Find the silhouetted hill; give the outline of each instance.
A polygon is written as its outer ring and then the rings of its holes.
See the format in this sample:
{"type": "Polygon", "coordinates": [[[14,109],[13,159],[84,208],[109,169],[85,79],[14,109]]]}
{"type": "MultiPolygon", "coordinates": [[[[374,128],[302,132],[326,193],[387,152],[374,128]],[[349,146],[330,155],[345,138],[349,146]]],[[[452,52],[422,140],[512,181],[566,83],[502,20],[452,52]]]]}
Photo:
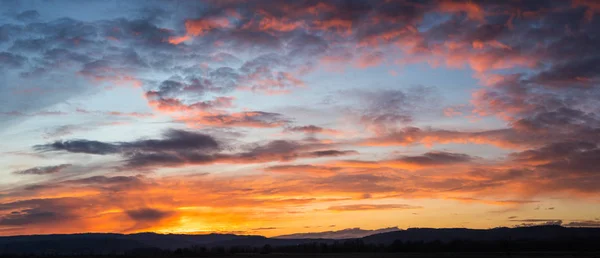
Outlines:
{"type": "Polygon", "coordinates": [[[362,239],[367,243],[390,244],[396,240],[405,241],[418,241],[429,242],[434,241],[449,242],[454,240],[477,241],[525,240],[531,240],[542,241],[572,238],[600,238],[600,228],[568,228],[560,226],[534,226],[532,227],[502,228],[484,229],[446,228],[442,229],[428,228],[410,228],[406,230],[402,230],[372,235],[362,239]]]}
{"type": "Polygon", "coordinates": [[[44,254],[59,253],[64,253],[87,254],[92,253],[96,254],[115,253],[121,253],[130,250],[141,248],[147,248],[151,246],[139,241],[129,238],[125,235],[115,234],[74,234],[72,235],[44,235],[24,236],[4,237],[0,238],[0,253],[5,254],[27,254],[31,253],[35,254],[46,253],[44,254]]]}
{"type": "Polygon", "coordinates": [[[285,235],[278,236],[273,238],[284,239],[313,239],[317,238],[337,239],[341,239],[360,238],[371,235],[381,233],[391,232],[395,231],[399,231],[400,229],[396,227],[391,227],[387,228],[384,228],[372,230],[368,230],[357,228],[351,228],[334,231],[315,232],[305,233],[300,233],[285,235]]]}
{"type": "Polygon", "coordinates": [[[229,234],[209,234],[197,235],[175,234],[167,234],[145,233],[137,233],[139,234],[124,235],[129,239],[134,240],[149,246],[165,249],[170,249],[183,248],[198,245],[204,245],[208,246],[214,243],[233,241],[256,241],[266,239],[266,237],[260,236],[239,235],[229,234]]]}
{"type": "Polygon", "coordinates": [[[242,250],[263,250],[260,248],[279,248],[275,250],[295,252],[299,250],[306,252],[315,252],[343,250],[363,251],[368,250],[408,250],[427,250],[431,248],[469,248],[474,245],[488,246],[495,250],[508,246],[503,243],[514,243],[513,247],[519,249],[527,249],[529,245],[539,249],[549,246],[558,249],[565,248],[576,249],[580,246],[593,249],[594,243],[600,243],[600,228],[567,228],[559,226],[537,226],[535,227],[483,229],[474,229],[454,228],[448,229],[416,228],[376,234],[361,238],[341,240],[320,238],[286,239],[247,235],[219,234],[194,235],[145,233],[131,234],[107,234],[99,233],[60,235],[39,235],[0,237],[0,254],[119,254],[136,250],[171,250],[189,248],[196,250],[220,250],[224,248],[242,250]],[[426,243],[439,243],[431,245],[426,243]]]}
{"type": "Polygon", "coordinates": [[[19,236],[0,237],[0,254],[49,253],[105,254],[120,253],[136,249],[150,248],[171,249],[184,248],[201,245],[209,245],[213,243],[256,238],[257,239],[266,239],[262,236],[248,236],[228,234],[217,234],[195,235],[143,233],[125,235],[121,234],[93,233],[85,234],[65,234],[43,235],[19,236]]]}

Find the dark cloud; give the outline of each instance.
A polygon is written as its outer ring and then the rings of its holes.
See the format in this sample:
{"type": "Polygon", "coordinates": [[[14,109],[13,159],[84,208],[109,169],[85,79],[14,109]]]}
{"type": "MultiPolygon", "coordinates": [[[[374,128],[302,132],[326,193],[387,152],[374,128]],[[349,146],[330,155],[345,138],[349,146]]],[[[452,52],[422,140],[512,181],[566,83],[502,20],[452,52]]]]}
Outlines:
{"type": "Polygon", "coordinates": [[[85,184],[102,185],[121,184],[125,184],[132,183],[136,184],[141,183],[140,178],[131,176],[116,176],[112,177],[102,176],[95,176],[91,177],[64,181],[64,183],[69,184],[85,184]]]}
{"type": "Polygon", "coordinates": [[[512,222],[520,222],[522,223],[515,226],[519,226],[526,227],[531,226],[554,225],[561,225],[563,224],[563,220],[557,219],[513,219],[512,222]]]}
{"type": "Polygon", "coordinates": [[[342,151],[338,150],[324,150],[320,151],[316,151],[307,153],[307,156],[312,157],[334,157],[338,156],[355,155],[359,153],[357,151],[349,150],[342,151]]]}
{"type": "Polygon", "coordinates": [[[77,212],[76,212],[83,204],[82,200],[77,198],[49,198],[45,199],[32,199],[0,204],[0,211],[13,211],[9,213],[6,213],[0,217],[0,225],[20,226],[27,225],[49,224],[50,223],[64,222],[78,217],[77,212]]]}
{"type": "Polygon", "coordinates": [[[33,10],[26,10],[28,11],[24,11],[16,15],[15,18],[17,20],[26,22],[33,21],[37,20],[40,16],[40,15],[37,11],[33,10]]]}
{"type": "Polygon", "coordinates": [[[284,129],[285,132],[297,132],[309,134],[330,134],[334,135],[340,133],[340,131],[332,129],[324,128],[319,126],[311,125],[306,125],[304,126],[297,126],[289,127],[284,129]]]}
{"type": "Polygon", "coordinates": [[[7,52],[0,52],[0,68],[20,68],[26,64],[27,58],[23,56],[20,55],[7,52]]]}
{"type": "Polygon", "coordinates": [[[301,158],[333,157],[347,155],[353,155],[357,153],[356,151],[348,150],[341,151],[339,150],[326,150],[310,151],[316,149],[322,149],[328,146],[327,145],[317,144],[306,144],[301,142],[282,140],[276,140],[249,149],[231,157],[235,160],[250,162],[284,161],[290,161],[301,158]]]}
{"type": "Polygon", "coordinates": [[[557,172],[563,175],[574,174],[584,174],[597,175],[598,171],[598,167],[600,164],[599,158],[600,156],[600,149],[596,148],[592,150],[586,150],[573,153],[561,159],[556,159],[542,165],[537,166],[542,169],[546,169],[555,172],[557,172]]]}
{"type": "Polygon", "coordinates": [[[46,211],[34,208],[32,209],[27,209],[13,212],[0,218],[0,225],[9,226],[21,226],[42,223],[51,223],[57,221],[67,219],[63,217],[62,218],[62,214],[50,211],[46,211]]]}
{"type": "Polygon", "coordinates": [[[517,129],[523,130],[527,130],[535,132],[544,132],[552,129],[558,133],[569,134],[577,132],[585,133],[585,131],[594,130],[591,128],[600,126],[600,121],[595,113],[588,112],[584,112],[580,110],[563,107],[551,111],[539,112],[525,118],[520,119],[512,123],[512,126],[517,129]]]}
{"type": "Polygon", "coordinates": [[[563,224],[563,226],[570,227],[591,227],[596,228],[600,227],[600,221],[596,220],[580,220],[578,221],[572,221],[568,223],[563,224]]]}
{"type": "Polygon", "coordinates": [[[262,227],[260,228],[254,228],[250,230],[256,231],[271,230],[279,229],[276,227],[262,227]]]}
{"type": "Polygon", "coordinates": [[[129,167],[145,167],[158,166],[175,167],[187,165],[194,165],[211,164],[218,161],[219,156],[209,154],[194,152],[187,153],[185,152],[159,152],[130,153],[126,156],[126,160],[129,167]]]}
{"type": "Polygon", "coordinates": [[[219,148],[218,142],[210,136],[194,132],[173,129],[166,131],[163,135],[164,139],[152,139],[129,142],[106,143],[104,142],[84,140],[59,141],[49,144],[33,146],[37,151],[65,151],[75,153],[97,154],[101,155],[123,153],[129,155],[136,155],[134,153],[160,151],[196,151],[207,150],[211,151],[219,148]]]}
{"type": "Polygon", "coordinates": [[[136,141],[108,143],[96,141],[82,140],[74,140],[60,141],[43,145],[35,145],[34,149],[45,152],[56,151],[102,155],[115,154],[122,155],[129,167],[170,166],[182,166],[188,164],[195,165],[217,163],[258,163],[276,161],[289,161],[302,158],[312,158],[333,157],[358,154],[352,150],[340,150],[326,149],[327,145],[319,144],[309,144],[295,141],[277,140],[246,147],[237,153],[226,152],[219,142],[211,136],[195,132],[171,129],[165,132],[162,139],[141,139],[136,141]]]}
{"type": "Polygon", "coordinates": [[[596,149],[596,144],[589,142],[559,142],[540,147],[542,148],[528,150],[511,154],[512,157],[519,161],[526,162],[551,162],[556,160],[567,159],[571,156],[575,154],[590,151],[596,149]]]}
{"type": "Polygon", "coordinates": [[[159,84],[157,89],[146,92],[147,96],[157,99],[172,99],[180,101],[183,99],[200,99],[210,93],[228,93],[236,87],[239,79],[239,76],[236,71],[228,67],[220,67],[210,72],[208,76],[205,77],[189,76],[185,78],[174,77],[164,81],[159,84]]]}
{"type": "Polygon", "coordinates": [[[147,208],[140,208],[142,209],[128,210],[124,212],[132,219],[136,221],[147,222],[157,222],[170,216],[171,214],[170,212],[158,210],[159,209],[147,208]]]}
{"type": "Polygon", "coordinates": [[[566,63],[558,64],[538,74],[531,79],[533,82],[548,86],[563,87],[570,87],[579,85],[584,86],[590,86],[598,84],[598,75],[600,72],[600,56],[595,56],[590,58],[584,58],[576,60],[570,60],[566,63]]]}
{"type": "Polygon", "coordinates": [[[286,129],[286,130],[294,132],[315,133],[318,133],[323,131],[324,129],[321,127],[320,127],[313,125],[308,125],[306,126],[297,126],[289,128],[286,129]]]}
{"type": "Polygon", "coordinates": [[[596,168],[600,163],[598,163],[598,157],[600,157],[600,150],[595,143],[587,142],[574,141],[572,142],[560,142],[547,145],[537,149],[533,149],[511,154],[514,159],[518,161],[534,164],[537,169],[542,171],[549,172],[548,176],[555,177],[561,175],[571,175],[575,174],[584,175],[594,175],[598,172],[596,168]]]}
{"type": "Polygon", "coordinates": [[[399,158],[398,160],[411,164],[416,164],[425,166],[432,165],[440,165],[460,163],[464,163],[472,161],[474,157],[464,154],[444,152],[429,152],[419,156],[407,156],[399,158]]]}
{"type": "Polygon", "coordinates": [[[119,144],[126,149],[132,149],[136,151],[147,151],[162,150],[166,151],[177,150],[177,151],[182,150],[190,151],[197,150],[210,150],[217,149],[220,147],[218,142],[211,136],[195,132],[171,129],[167,131],[163,134],[163,139],[156,140],[152,139],[146,140],[141,140],[119,144]]]}
{"type": "Polygon", "coordinates": [[[69,164],[60,164],[62,165],[50,166],[40,167],[36,167],[24,170],[21,170],[13,172],[14,174],[23,175],[42,175],[58,173],[67,168],[73,165],[69,164]]]}
{"type": "Polygon", "coordinates": [[[41,145],[37,145],[33,148],[38,151],[65,151],[75,153],[97,154],[100,155],[112,154],[120,152],[120,147],[116,144],[106,143],[98,141],[82,140],[71,140],[67,141],[59,141],[49,144],[41,145]]]}

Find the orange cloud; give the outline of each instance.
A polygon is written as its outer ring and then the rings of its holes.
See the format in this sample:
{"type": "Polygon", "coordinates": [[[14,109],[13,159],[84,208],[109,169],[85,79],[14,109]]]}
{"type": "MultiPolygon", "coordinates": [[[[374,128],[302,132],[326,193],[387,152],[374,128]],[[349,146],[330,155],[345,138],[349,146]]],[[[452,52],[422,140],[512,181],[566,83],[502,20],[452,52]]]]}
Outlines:
{"type": "Polygon", "coordinates": [[[186,35],[177,37],[170,37],[168,40],[169,43],[177,45],[192,38],[196,36],[200,36],[214,29],[218,29],[227,28],[231,26],[230,20],[226,17],[210,17],[206,18],[192,20],[186,20],[185,23],[186,35]]]}
{"type": "Polygon", "coordinates": [[[351,204],[353,205],[348,205],[332,206],[328,208],[328,210],[335,211],[356,211],[377,210],[395,210],[402,209],[400,210],[413,209],[421,209],[421,206],[415,206],[403,204],[351,204]]]}
{"type": "Polygon", "coordinates": [[[338,18],[330,18],[332,19],[320,20],[315,20],[313,21],[313,25],[311,28],[318,30],[325,31],[333,31],[340,34],[344,36],[348,36],[352,34],[352,21],[338,18]]]}
{"type": "Polygon", "coordinates": [[[288,19],[284,18],[278,19],[280,18],[270,17],[263,17],[260,21],[259,26],[260,30],[265,31],[273,30],[276,31],[286,32],[295,30],[305,25],[300,21],[289,21],[288,19]]]}
{"type": "Polygon", "coordinates": [[[487,200],[474,198],[464,197],[449,197],[446,199],[456,200],[461,202],[470,203],[479,203],[495,205],[506,206],[522,205],[524,204],[537,203],[540,201],[530,200],[487,200]]]}

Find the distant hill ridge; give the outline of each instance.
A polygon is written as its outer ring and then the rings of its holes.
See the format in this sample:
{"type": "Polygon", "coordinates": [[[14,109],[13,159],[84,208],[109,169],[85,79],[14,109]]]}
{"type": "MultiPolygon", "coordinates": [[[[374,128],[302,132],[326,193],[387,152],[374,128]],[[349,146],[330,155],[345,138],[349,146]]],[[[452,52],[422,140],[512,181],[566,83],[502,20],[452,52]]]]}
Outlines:
{"type": "MultiPolygon", "coordinates": [[[[15,236],[0,237],[0,254],[55,253],[92,253],[96,254],[111,253],[121,253],[136,249],[145,248],[175,249],[196,246],[217,247],[249,246],[260,247],[265,245],[276,246],[291,246],[310,243],[319,243],[330,244],[339,240],[323,238],[297,238],[270,238],[254,235],[216,234],[195,235],[175,234],[142,233],[132,234],[97,233],[82,233],[78,234],[66,234],[15,236]]],[[[540,241],[554,241],[564,239],[600,239],[600,228],[568,228],[560,226],[535,226],[531,227],[480,229],[452,228],[445,229],[427,228],[412,228],[379,233],[360,238],[365,244],[378,244],[389,245],[395,241],[412,242],[420,241],[427,242],[437,241],[446,242],[457,240],[476,241],[527,240],[540,241]]]]}
{"type": "Polygon", "coordinates": [[[304,233],[300,233],[278,236],[273,238],[284,239],[291,239],[314,238],[339,239],[358,238],[376,234],[381,233],[391,232],[401,230],[397,227],[390,227],[386,228],[371,230],[366,230],[358,228],[350,228],[341,230],[333,231],[316,232],[304,233]]]}

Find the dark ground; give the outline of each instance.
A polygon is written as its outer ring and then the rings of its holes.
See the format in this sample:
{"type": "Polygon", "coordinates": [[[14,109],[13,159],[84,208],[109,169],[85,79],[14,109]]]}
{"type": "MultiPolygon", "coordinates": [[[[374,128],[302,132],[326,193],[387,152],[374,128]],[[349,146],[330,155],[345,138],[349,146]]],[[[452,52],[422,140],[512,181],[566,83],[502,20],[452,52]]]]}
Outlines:
{"type": "Polygon", "coordinates": [[[227,256],[214,256],[221,258],[227,257],[234,258],[394,258],[398,257],[415,258],[436,258],[453,257],[457,258],[461,257],[470,258],[496,258],[500,257],[511,258],[541,257],[562,258],[572,257],[585,258],[600,258],[600,253],[596,252],[592,253],[572,253],[550,252],[546,253],[540,252],[530,252],[528,253],[515,253],[511,254],[501,253],[362,253],[318,254],[239,254],[227,256]]]}

